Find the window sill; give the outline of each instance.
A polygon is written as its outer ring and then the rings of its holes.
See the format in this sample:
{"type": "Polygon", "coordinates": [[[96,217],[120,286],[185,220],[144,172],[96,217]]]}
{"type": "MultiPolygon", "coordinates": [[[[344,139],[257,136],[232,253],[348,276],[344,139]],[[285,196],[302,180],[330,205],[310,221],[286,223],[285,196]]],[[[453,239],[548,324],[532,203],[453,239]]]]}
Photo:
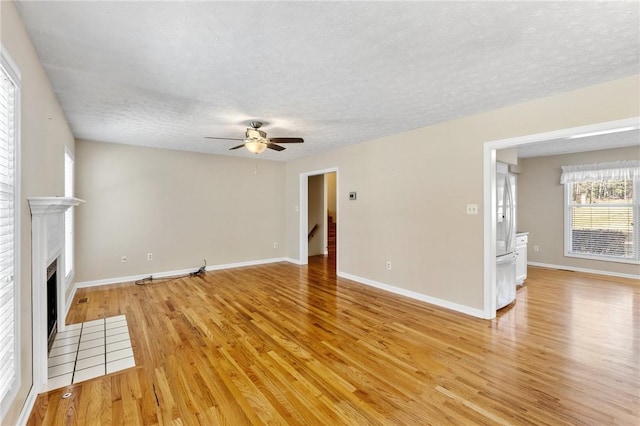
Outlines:
{"type": "Polygon", "coordinates": [[[565,257],[577,258],[582,259],[600,261],[619,263],[640,265],[640,260],[628,258],[623,258],[611,256],[600,256],[583,254],[571,253],[565,253],[565,257]]]}

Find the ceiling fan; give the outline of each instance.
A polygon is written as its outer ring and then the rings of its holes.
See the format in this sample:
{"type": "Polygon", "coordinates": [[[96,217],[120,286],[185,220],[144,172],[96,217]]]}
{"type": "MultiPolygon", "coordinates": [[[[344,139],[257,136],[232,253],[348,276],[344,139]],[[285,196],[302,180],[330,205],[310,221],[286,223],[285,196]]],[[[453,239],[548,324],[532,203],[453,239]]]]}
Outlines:
{"type": "Polygon", "coordinates": [[[250,128],[246,128],[245,139],[235,138],[213,137],[204,137],[208,139],[233,140],[243,141],[243,144],[230,148],[231,151],[245,146],[250,153],[259,154],[263,152],[268,148],[278,151],[282,151],[286,148],[277,144],[290,143],[302,143],[305,141],[301,138],[267,138],[267,133],[259,129],[264,123],[257,121],[249,121],[250,128]]]}

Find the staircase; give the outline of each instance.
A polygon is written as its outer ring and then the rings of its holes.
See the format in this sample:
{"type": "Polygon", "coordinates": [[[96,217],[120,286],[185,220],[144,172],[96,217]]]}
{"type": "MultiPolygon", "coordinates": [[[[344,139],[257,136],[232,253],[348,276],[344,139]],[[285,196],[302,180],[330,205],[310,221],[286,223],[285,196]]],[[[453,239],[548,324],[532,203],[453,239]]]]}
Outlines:
{"type": "Polygon", "coordinates": [[[333,220],[332,216],[328,216],[328,236],[327,241],[328,259],[330,264],[335,268],[336,264],[336,224],[333,220]]]}

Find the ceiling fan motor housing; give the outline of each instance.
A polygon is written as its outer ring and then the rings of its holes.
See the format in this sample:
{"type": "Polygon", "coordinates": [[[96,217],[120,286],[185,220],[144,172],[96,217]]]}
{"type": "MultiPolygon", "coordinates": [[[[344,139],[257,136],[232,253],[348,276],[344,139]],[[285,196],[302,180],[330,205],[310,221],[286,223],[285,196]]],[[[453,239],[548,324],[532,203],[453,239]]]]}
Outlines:
{"type": "Polygon", "coordinates": [[[266,132],[258,130],[254,128],[247,128],[247,129],[245,134],[247,139],[256,140],[266,139],[266,132]]]}

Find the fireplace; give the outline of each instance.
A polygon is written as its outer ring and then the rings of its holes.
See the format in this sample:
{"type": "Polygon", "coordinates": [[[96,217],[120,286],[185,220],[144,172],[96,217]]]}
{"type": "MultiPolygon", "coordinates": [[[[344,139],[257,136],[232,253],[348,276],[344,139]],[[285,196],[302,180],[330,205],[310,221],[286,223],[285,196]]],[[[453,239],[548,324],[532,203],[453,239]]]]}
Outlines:
{"type": "Polygon", "coordinates": [[[37,393],[45,389],[48,377],[47,370],[48,347],[57,333],[65,330],[65,316],[73,296],[73,287],[68,289],[63,270],[65,258],[64,212],[70,207],[79,205],[84,200],[62,197],[28,197],[31,214],[31,228],[32,232],[31,257],[32,262],[31,275],[33,347],[33,386],[37,393]]]}
{"type": "Polygon", "coordinates": [[[48,350],[49,352],[57,332],[57,273],[57,259],[55,259],[47,268],[47,280],[46,284],[47,290],[47,322],[48,350]]]}

